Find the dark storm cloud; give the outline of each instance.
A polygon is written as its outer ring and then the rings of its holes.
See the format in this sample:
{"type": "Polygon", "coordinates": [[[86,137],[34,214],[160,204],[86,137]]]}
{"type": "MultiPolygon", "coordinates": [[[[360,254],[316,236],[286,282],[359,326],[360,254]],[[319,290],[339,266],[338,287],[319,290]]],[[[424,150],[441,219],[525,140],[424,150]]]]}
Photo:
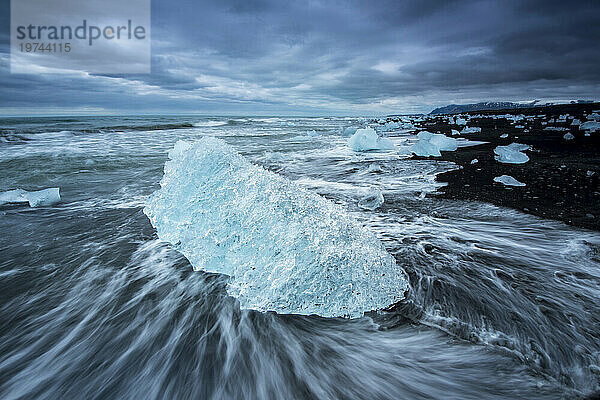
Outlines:
{"type": "MultiPolygon", "coordinates": [[[[186,0],[175,3],[164,0],[154,0],[152,5],[153,71],[151,75],[115,75],[39,76],[9,75],[6,47],[0,60],[0,107],[44,106],[63,107],[82,105],[110,110],[223,111],[262,112],[292,111],[372,113],[378,112],[427,111],[432,107],[447,103],[486,100],[508,100],[598,98],[600,83],[600,23],[600,3],[596,1],[567,2],[561,1],[376,1],[293,1],[271,0],[199,1],[186,0]]],[[[0,22],[5,26],[7,13],[1,13],[0,22]]],[[[0,37],[6,39],[6,28],[0,37]]]]}

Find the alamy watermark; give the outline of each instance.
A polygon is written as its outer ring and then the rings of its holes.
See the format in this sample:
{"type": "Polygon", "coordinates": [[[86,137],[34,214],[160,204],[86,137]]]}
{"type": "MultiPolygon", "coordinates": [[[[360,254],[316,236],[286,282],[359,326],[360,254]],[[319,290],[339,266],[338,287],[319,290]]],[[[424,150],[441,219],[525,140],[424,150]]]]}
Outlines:
{"type": "Polygon", "coordinates": [[[56,73],[77,71],[91,73],[150,73],[150,0],[105,0],[101,1],[61,0],[11,0],[11,73],[56,73]]]}

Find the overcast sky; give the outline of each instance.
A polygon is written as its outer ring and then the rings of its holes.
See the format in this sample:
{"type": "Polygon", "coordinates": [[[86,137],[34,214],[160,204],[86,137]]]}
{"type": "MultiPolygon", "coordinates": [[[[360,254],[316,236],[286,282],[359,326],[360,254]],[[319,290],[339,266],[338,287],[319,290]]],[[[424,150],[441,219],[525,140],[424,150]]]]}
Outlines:
{"type": "Polygon", "coordinates": [[[575,99],[600,99],[600,1],[509,0],[493,1],[446,0],[384,1],[185,0],[181,1],[152,0],[152,73],[148,75],[94,75],[83,72],[67,74],[10,74],[8,0],[0,0],[0,41],[0,113],[49,112],[97,113],[130,112],[315,115],[338,114],[366,115],[394,113],[427,112],[439,105],[495,100],[522,101],[532,100],[551,101],[575,99]]]}

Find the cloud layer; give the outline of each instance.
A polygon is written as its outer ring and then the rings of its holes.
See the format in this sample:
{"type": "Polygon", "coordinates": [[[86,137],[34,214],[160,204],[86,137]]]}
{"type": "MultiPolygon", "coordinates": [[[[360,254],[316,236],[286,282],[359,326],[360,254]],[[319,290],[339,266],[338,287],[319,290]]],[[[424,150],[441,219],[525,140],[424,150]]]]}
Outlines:
{"type": "Polygon", "coordinates": [[[278,0],[178,1],[154,0],[152,6],[152,75],[96,75],[80,72],[58,74],[10,75],[9,70],[8,37],[9,11],[1,12],[0,83],[0,106],[5,113],[17,110],[95,110],[99,112],[195,112],[237,114],[357,114],[425,112],[439,105],[489,100],[534,100],[598,99],[600,91],[600,3],[595,1],[471,1],[286,1],[278,0]]]}

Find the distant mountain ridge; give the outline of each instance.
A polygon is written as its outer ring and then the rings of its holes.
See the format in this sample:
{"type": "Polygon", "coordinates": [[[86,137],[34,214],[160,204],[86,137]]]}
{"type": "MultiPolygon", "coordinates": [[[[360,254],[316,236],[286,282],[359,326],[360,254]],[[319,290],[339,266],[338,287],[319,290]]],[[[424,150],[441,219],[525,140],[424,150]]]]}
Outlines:
{"type": "Polygon", "coordinates": [[[524,108],[536,106],[537,100],[529,103],[500,102],[483,102],[471,104],[466,104],[462,105],[454,104],[442,107],[437,108],[430,112],[430,114],[453,114],[465,112],[476,111],[491,110],[524,108]]]}

